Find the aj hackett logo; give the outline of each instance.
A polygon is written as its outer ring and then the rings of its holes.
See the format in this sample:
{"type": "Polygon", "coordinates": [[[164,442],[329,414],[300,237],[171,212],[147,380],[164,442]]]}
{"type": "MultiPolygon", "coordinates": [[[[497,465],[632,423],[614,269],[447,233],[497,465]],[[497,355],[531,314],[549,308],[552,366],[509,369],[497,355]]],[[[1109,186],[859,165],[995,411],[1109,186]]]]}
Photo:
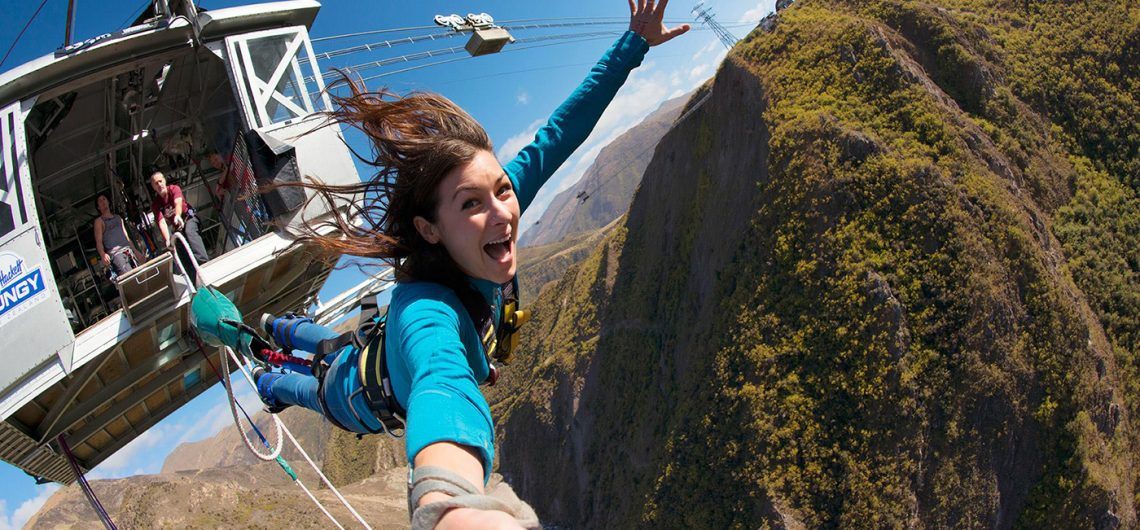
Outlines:
{"type": "Polygon", "coordinates": [[[19,314],[46,298],[45,284],[41,268],[37,267],[27,270],[25,259],[13,253],[0,253],[0,325],[4,324],[19,314]]]}

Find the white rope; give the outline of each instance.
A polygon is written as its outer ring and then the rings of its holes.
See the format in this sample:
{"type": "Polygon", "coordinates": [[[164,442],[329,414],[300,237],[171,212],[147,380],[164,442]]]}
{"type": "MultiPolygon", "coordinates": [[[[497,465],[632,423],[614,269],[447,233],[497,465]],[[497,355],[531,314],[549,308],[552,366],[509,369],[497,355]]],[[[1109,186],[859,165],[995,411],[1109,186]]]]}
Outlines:
{"type": "Polygon", "coordinates": [[[284,432],[296,447],[303,457],[317,473],[321,479],[334,494],[358,521],[368,530],[372,530],[370,526],[349,503],[323,473],[296,440],[286,426],[284,432]]]}
{"type": "MultiPolygon", "coordinates": [[[[271,414],[277,428],[279,444],[272,458],[264,458],[262,453],[255,450],[243,431],[242,435],[248,448],[263,460],[275,460],[283,445],[282,434],[289,439],[294,446],[327,486],[354,517],[358,521],[368,530],[372,530],[370,525],[366,522],[324,474],[303,448],[288,428],[276,414],[271,414]]],[[[256,390],[256,384],[234,352],[228,346],[224,348],[233,359],[249,384],[256,390]]],[[[234,396],[229,389],[227,377],[227,393],[231,402],[231,409],[234,409],[234,396]]],[[[311,498],[324,510],[323,506],[310,494],[311,498]]],[[[228,365],[224,368],[228,374],[228,365]]],[[[295,480],[300,484],[300,479],[295,480]]],[[[236,412],[234,411],[236,423],[236,412]]]]}
{"type": "MultiPolygon", "coordinates": [[[[287,436],[294,446],[316,472],[322,480],[349,511],[367,530],[372,530],[371,526],[364,520],[324,474],[276,414],[271,414],[276,430],[278,443],[275,449],[270,445],[271,452],[267,454],[260,452],[250,440],[238,417],[236,402],[230,379],[229,359],[232,359],[244,378],[257,393],[257,384],[245,367],[242,361],[229,346],[223,346],[224,352],[220,353],[220,362],[222,369],[222,377],[234,423],[246,447],[259,459],[265,461],[276,461],[283,447],[283,433],[287,436]]],[[[309,490],[297,476],[294,480],[332,522],[340,529],[344,528],[309,490]]],[[[188,252],[203,286],[208,285],[192,253],[188,252]]],[[[172,236],[176,243],[181,243],[189,249],[188,242],[177,232],[172,236]]],[[[194,295],[197,291],[187,272],[183,271],[188,281],[188,286],[194,295]]]]}
{"type": "MultiPolygon", "coordinates": [[[[222,377],[226,391],[232,416],[241,437],[247,448],[259,459],[265,461],[275,461],[280,454],[283,444],[283,426],[276,415],[271,415],[276,427],[277,441],[276,448],[270,445],[271,452],[267,453],[260,452],[250,440],[245,429],[243,429],[237,412],[236,401],[230,380],[231,371],[229,365],[229,360],[226,355],[222,353],[221,357],[222,377]]],[[[252,385],[253,379],[246,371],[240,360],[229,346],[223,346],[225,353],[232,357],[238,368],[252,385]]],[[[254,387],[256,392],[256,383],[254,387]]]]}
{"type": "Polygon", "coordinates": [[[344,530],[344,528],[308,489],[299,478],[294,480],[309,497],[320,509],[333,523],[339,530],[344,530]]]}

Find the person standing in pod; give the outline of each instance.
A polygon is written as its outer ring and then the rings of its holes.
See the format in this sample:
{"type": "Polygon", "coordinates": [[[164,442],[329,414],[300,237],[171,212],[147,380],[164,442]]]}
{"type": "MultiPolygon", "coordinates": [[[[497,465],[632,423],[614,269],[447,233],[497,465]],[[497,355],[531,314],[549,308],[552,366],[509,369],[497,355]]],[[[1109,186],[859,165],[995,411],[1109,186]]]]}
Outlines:
{"type": "Polygon", "coordinates": [[[305,318],[283,317],[262,322],[275,341],[288,349],[317,353],[313,374],[255,370],[258,392],[272,412],[296,404],[322,413],[340,427],[356,433],[385,432],[384,419],[394,413],[406,424],[405,437],[409,466],[409,509],[414,529],[538,528],[534,511],[511,494],[485,490],[494,460],[494,426],[489,408],[478,387],[498,377],[494,361],[507,350],[519,323],[515,282],[519,218],[545,182],[585,140],[630,73],[650,49],[688,31],[688,24],[669,29],[662,22],[667,1],[629,0],[630,25],[518,156],[503,166],[497,161],[487,132],[468,114],[445,97],[423,92],[400,97],[387,91],[370,92],[350,81],[351,96],[339,97],[331,118],[361,130],[371,142],[377,174],[361,184],[336,186],[314,182],[302,183],[329,204],[351,204],[349,209],[332,209],[339,237],[320,236],[314,225],[298,236],[297,243],[330,257],[346,254],[381,259],[395,268],[397,280],[381,333],[363,334],[372,339],[336,342],[338,334],[305,318]],[[378,358],[389,407],[369,397],[369,359],[378,358]]]}

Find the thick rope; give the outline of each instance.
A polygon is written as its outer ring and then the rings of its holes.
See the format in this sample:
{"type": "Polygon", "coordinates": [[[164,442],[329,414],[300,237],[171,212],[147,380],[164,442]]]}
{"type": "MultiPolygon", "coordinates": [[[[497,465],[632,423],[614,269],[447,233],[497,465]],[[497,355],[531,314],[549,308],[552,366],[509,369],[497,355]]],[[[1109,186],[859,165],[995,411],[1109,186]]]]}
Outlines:
{"type": "Polygon", "coordinates": [[[295,481],[307,495],[336,527],[341,530],[345,529],[323,505],[302,482],[300,479],[295,479],[295,481]]]}
{"type": "MultiPolygon", "coordinates": [[[[350,512],[366,529],[371,530],[371,526],[367,523],[343,496],[325,475],[307,453],[291,432],[275,414],[272,416],[281,431],[285,434],[295,447],[323,481],[340,501],[350,512]]],[[[239,363],[238,366],[248,383],[252,385],[256,392],[256,384],[253,380],[251,375],[242,366],[234,353],[230,348],[226,347],[227,352],[234,358],[235,363],[239,363]]]]}
{"type": "MultiPolygon", "coordinates": [[[[275,460],[292,479],[318,507],[337,528],[343,530],[343,527],[327,509],[320,502],[297,476],[295,472],[288,465],[282,456],[278,456],[275,460]]],[[[276,415],[271,416],[280,429],[284,430],[297,448],[324,479],[323,474],[315,466],[304,450],[276,415]]],[[[265,437],[241,404],[237,403],[243,414],[251,425],[265,447],[272,449],[266,437],[265,437]]],[[[199,343],[200,351],[209,363],[211,367],[220,380],[228,383],[228,379],[223,377],[218,369],[204,352],[203,346],[197,336],[195,336],[199,343]]],[[[231,402],[231,408],[236,401],[230,392],[228,395],[231,402]]],[[[250,376],[242,369],[242,373],[246,376],[247,380],[252,380],[250,376]]],[[[283,444],[279,444],[278,453],[283,444]]],[[[238,424],[238,429],[244,433],[238,424]]],[[[355,513],[349,505],[349,510],[355,513]]],[[[239,367],[243,366],[237,361],[239,367]]],[[[278,434],[280,442],[280,431],[278,434]]]]}
{"type": "Polygon", "coordinates": [[[101,521],[108,530],[117,530],[116,526],[113,522],[108,513],[99,501],[90,485],[86,479],[62,433],[57,439],[61,449],[66,456],[68,463],[80,486],[80,487],[88,501],[100,517],[101,521]]]}
{"type": "MultiPolygon", "coordinates": [[[[234,397],[230,377],[229,358],[232,358],[235,364],[251,387],[257,392],[257,385],[241,361],[229,346],[223,346],[224,352],[220,353],[223,372],[219,372],[205,352],[205,346],[195,332],[193,336],[197,344],[200,352],[207,360],[224,385],[229,403],[232,417],[242,439],[246,446],[255,456],[264,461],[277,461],[283,468],[331,521],[339,528],[343,530],[343,527],[308,489],[279,455],[284,444],[282,434],[286,434],[293,444],[322,480],[349,511],[367,530],[373,530],[370,526],[341,494],[310,457],[293,435],[276,414],[271,414],[277,431],[277,448],[273,449],[267,439],[234,397]],[[264,454],[255,449],[241,425],[235,408],[240,408],[264,445],[272,451],[268,454],[264,454]]],[[[202,285],[209,285],[201,269],[189,248],[188,243],[180,233],[175,232],[172,236],[175,242],[185,246],[202,285]]],[[[183,271],[192,294],[196,294],[197,290],[194,281],[183,271]]]]}
{"type": "MultiPolygon", "coordinates": [[[[265,461],[275,461],[280,454],[283,444],[283,425],[276,415],[271,415],[274,421],[277,443],[275,448],[266,442],[266,445],[271,449],[269,453],[263,453],[256,449],[245,430],[241,428],[241,423],[237,413],[237,402],[233,392],[230,378],[224,375],[231,372],[227,355],[233,356],[238,369],[252,382],[252,379],[236,357],[231,348],[223,345],[224,353],[220,353],[223,378],[222,378],[226,392],[232,416],[246,447],[259,459],[265,461]]],[[[258,429],[251,421],[251,425],[258,429]]]]}

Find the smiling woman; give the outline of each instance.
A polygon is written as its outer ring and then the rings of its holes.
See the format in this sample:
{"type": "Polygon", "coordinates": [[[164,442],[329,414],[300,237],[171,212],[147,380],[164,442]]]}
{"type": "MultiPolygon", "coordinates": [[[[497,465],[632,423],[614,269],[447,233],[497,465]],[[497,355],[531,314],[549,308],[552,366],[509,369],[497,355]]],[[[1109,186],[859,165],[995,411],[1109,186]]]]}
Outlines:
{"type": "MultiPolygon", "coordinates": [[[[414,473],[409,482],[409,504],[414,528],[504,528],[539,527],[534,512],[512,495],[486,490],[494,459],[494,430],[490,410],[478,387],[497,378],[493,355],[498,328],[509,325],[515,268],[519,218],[539,189],[585,139],[628,76],[649,49],[689,30],[688,24],[669,30],[662,23],[666,2],[631,2],[630,29],[604,54],[585,79],[514,159],[500,166],[485,130],[469,115],[445,97],[421,92],[401,97],[386,91],[370,92],[350,82],[351,96],[340,98],[331,118],[361,130],[371,142],[375,177],[354,186],[330,186],[315,182],[305,184],[331,205],[348,206],[329,222],[339,230],[341,237],[320,236],[315,225],[298,237],[298,242],[327,255],[349,254],[384,259],[397,270],[397,282],[386,317],[382,357],[397,410],[406,411],[406,450],[414,473]]],[[[262,373],[258,379],[259,392],[272,410],[298,404],[320,412],[348,430],[361,433],[379,432],[384,426],[362,391],[361,349],[351,344],[323,358],[322,380],[299,374],[262,373]]],[[[273,333],[286,328],[297,349],[315,351],[320,343],[335,336],[331,331],[302,320],[273,324],[273,333]]]]}

